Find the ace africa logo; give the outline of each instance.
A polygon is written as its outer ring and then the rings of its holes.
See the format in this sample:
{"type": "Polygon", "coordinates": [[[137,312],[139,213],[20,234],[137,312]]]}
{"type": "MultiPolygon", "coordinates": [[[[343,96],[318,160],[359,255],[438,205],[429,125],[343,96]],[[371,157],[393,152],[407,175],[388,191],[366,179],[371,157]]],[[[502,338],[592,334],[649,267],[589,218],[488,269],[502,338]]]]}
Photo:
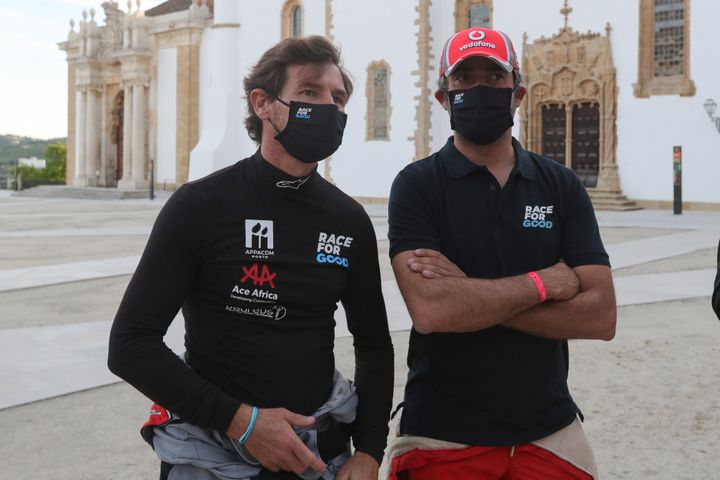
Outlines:
{"type": "Polygon", "coordinates": [[[275,288],[274,280],[277,274],[271,272],[267,265],[263,264],[260,269],[260,264],[256,263],[249,267],[242,267],[244,275],[241,279],[241,283],[245,283],[246,281],[251,280],[254,286],[263,286],[267,283],[271,288],[275,288]]]}

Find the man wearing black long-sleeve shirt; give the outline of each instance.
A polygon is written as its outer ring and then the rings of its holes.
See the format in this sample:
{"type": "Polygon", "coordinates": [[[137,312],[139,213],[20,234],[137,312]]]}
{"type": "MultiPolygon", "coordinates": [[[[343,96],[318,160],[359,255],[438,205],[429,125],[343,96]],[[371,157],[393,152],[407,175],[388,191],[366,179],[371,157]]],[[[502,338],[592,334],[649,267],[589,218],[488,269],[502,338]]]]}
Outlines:
{"type": "MultiPolygon", "coordinates": [[[[248,464],[253,478],[306,478],[311,469],[338,480],[376,479],[386,443],[393,384],[392,348],[381,289],[376,240],[370,220],[362,207],[317,174],[317,162],[331,155],[340,145],[346,119],[343,109],[353,88],[334,47],[322,37],[285,40],[266,52],[245,80],[248,107],[247,130],[260,147],[254,155],[207,177],[184,185],[171,197],[159,215],[139,265],[124,296],[111,330],[109,368],[158,404],[172,412],[172,423],[203,428],[199,442],[207,448],[206,435],[248,464]],[[356,363],[355,384],[340,390],[334,364],[334,311],[341,300],[354,341],[356,363]],[[330,416],[311,416],[338,404],[338,390],[348,395],[356,389],[355,421],[345,427],[330,416]],[[180,307],[185,319],[185,359],[181,361],[161,340],[180,307]],[[346,450],[351,434],[356,453],[334,472],[331,459],[346,450]],[[308,443],[297,434],[316,427],[317,439],[308,443]]],[[[152,442],[163,463],[161,478],[198,478],[198,464],[223,479],[203,458],[187,467],[183,443],[165,443],[159,433],[152,442]],[[161,455],[161,449],[181,458],[177,462],[161,455]]],[[[162,426],[164,436],[173,429],[162,426]]],[[[199,451],[195,443],[188,450],[199,451]]]]}

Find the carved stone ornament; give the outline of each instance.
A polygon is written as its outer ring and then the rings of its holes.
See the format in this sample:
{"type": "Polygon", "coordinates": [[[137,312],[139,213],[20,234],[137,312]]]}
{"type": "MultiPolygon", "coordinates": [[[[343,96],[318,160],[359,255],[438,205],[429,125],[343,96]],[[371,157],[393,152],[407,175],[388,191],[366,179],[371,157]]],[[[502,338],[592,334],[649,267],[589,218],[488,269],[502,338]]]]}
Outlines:
{"type": "Polygon", "coordinates": [[[528,93],[520,108],[521,129],[520,138],[526,148],[539,153],[543,152],[543,138],[542,111],[544,106],[559,105],[566,111],[566,164],[571,167],[572,151],[572,111],[576,106],[591,104],[599,107],[599,166],[597,190],[620,191],[616,160],[616,123],[617,101],[616,71],[611,54],[609,28],[605,36],[593,32],[580,33],[567,26],[567,16],[571,10],[565,2],[564,12],[566,24],[557,34],[549,38],[543,37],[525,45],[522,62],[522,74],[528,93]]]}

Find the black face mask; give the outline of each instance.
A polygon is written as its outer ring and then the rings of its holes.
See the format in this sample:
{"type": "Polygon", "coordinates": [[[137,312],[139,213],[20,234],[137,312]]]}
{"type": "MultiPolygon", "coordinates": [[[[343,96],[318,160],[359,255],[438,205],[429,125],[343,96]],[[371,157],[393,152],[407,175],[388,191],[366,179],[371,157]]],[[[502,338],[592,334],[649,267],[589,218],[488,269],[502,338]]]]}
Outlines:
{"type": "Polygon", "coordinates": [[[282,133],[270,122],[278,133],[275,137],[290,155],[305,163],[313,163],[318,162],[332,155],[341,145],[344,130],[347,120],[347,115],[339,110],[335,104],[315,104],[291,101],[289,104],[278,98],[281,103],[289,107],[288,123],[282,133]]]}
{"type": "Polygon", "coordinates": [[[469,89],[452,91],[448,93],[451,110],[451,128],[475,144],[486,145],[495,141],[514,125],[510,107],[513,89],[509,88],[496,88],[479,85],[469,89]]]}

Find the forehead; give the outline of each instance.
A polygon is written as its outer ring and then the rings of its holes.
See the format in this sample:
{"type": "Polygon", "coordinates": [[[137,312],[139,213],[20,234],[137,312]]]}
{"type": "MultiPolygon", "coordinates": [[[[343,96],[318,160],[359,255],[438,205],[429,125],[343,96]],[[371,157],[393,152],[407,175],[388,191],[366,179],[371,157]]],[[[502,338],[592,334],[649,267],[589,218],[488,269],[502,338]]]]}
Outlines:
{"type": "Polygon", "coordinates": [[[454,72],[461,71],[506,71],[498,64],[489,58],[481,56],[475,56],[464,59],[455,69],[454,72]]]}
{"type": "Polygon", "coordinates": [[[305,64],[301,65],[297,64],[287,66],[287,80],[289,85],[294,87],[302,85],[310,84],[329,87],[333,89],[340,89],[345,90],[343,80],[338,66],[331,63],[323,63],[319,64],[305,64]]]}

